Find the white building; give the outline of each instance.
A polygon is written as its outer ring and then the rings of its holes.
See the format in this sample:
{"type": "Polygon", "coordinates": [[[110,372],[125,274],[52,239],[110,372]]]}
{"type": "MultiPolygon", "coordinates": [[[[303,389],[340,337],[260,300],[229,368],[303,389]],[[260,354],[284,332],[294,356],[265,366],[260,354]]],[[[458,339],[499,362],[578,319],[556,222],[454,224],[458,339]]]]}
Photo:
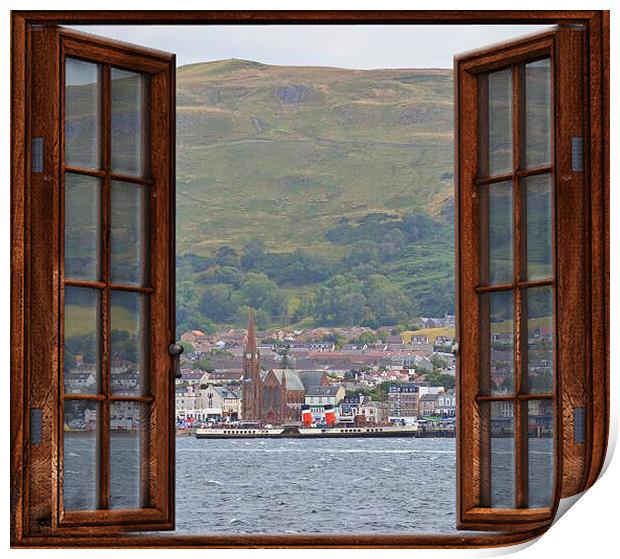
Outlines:
{"type": "Polygon", "coordinates": [[[326,405],[331,405],[335,407],[344,399],[345,393],[345,387],[342,385],[329,385],[327,386],[315,386],[309,388],[305,395],[304,403],[309,406],[314,416],[315,415],[321,415],[324,411],[326,405]]]}
{"type": "Polygon", "coordinates": [[[360,409],[361,414],[363,415],[368,423],[382,424],[388,422],[389,412],[389,407],[387,403],[383,402],[369,401],[361,404],[360,409]]]}
{"type": "Polygon", "coordinates": [[[210,419],[216,419],[224,417],[229,417],[235,419],[239,417],[240,413],[240,399],[238,394],[227,387],[210,385],[205,388],[196,390],[191,385],[187,389],[179,388],[176,394],[176,414],[177,420],[189,420],[206,421],[210,419]]]}

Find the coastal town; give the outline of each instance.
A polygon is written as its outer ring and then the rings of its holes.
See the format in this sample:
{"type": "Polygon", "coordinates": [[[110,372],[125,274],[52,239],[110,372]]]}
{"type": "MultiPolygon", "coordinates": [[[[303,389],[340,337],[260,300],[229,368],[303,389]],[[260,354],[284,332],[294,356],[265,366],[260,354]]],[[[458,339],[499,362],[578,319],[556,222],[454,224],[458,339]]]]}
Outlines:
{"type": "MultiPolygon", "coordinates": [[[[330,415],[338,425],[406,425],[420,422],[429,428],[440,427],[445,431],[454,431],[456,400],[454,388],[455,362],[452,337],[421,335],[404,336],[388,329],[374,330],[367,327],[335,328],[317,328],[306,330],[288,330],[278,329],[257,331],[251,315],[247,329],[233,329],[208,335],[197,329],[183,333],[180,340],[185,350],[182,360],[181,377],[177,382],[176,393],[177,426],[180,433],[206,426],[255,424],[270,425],[304,424],[321,425],[329,422],[330,415]]],[[[454,316],[426,320],[431,329],[454,329],[454,316]]]]}
{"type": "MultiPolygon", "coordinates": [[[[256,329],[254,314],[250,311],[247,328],[230,328],[207,334],[199,330],[185,331],[179,338],[184,351],[181,357],[179,378],[175,385],[176,426],[178,435],[196,434],[197,429],[231,427],[297,426],[312,427],[415,426],[421,436],[454,436],[456,416],[456,365],[453,315],[420,319],[423,329],[410,332],[399,332],[389,328],[339,327],[304,329],[256,329]]],[[[113,393],[121,395],[140,395],[144,388],[142,360],[135,351],[136,341],[128,332],[115,332],[116,348],[110,363],[110,380],[113,393]]],[[[89,350],[88,335],[68,339],[67,346],[73,350],[66,355],[64,382],[67,393],[85,393],[97,391],[96,356],[89,350]]],[[[513,390],[512,335],[503,322],[496,322],[492,329],[489,347],[490,387],[494,394],[508,394],[513,390]]],[[[528,382],[533,390],[543,394],[548,391],[552,374],[551,334],[549,328],[532,323],[528,338],[528,382]]],[[[140,430],[139,408],[131,402],[117,401],[111,411],[110,426],[113,433],[140,430]]],[[[65,431],[88,431],[96,428],[96,408],[73,402],[65,408],[65,431]]],[[[553,416],[549,400],[530,400],[528,411],[531,436],[550,436],[553,416]]],[[[497,401],[491,410],[493,432],[499,436],[512,436],[514,410],[509,402],[497,401]]]]}

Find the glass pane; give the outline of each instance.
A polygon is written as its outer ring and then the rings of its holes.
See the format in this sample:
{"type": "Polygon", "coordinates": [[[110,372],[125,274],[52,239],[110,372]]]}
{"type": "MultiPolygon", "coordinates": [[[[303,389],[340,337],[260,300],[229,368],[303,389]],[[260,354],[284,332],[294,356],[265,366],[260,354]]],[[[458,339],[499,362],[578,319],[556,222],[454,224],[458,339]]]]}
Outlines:
{"type": "Polygon", "coordinates": [[[481,394],[488,395],[504,395],[514,393],[514,355],[513,318],[514,314],[513,303],[513,294],[510,290],[484,294],[480,295],[481,329],[481,343],[480,386],[481,394]]]}
{"type": "Polygon", "coordinates": [[[553,402],[549,400],[531,400],[527,403],[528,407],[528,468],[529,508],[548,507],[552,505],[554,479],[553,426],[553,402]]]}
{"type": "Polygon", "coordinates": [[[525,83],[525,163],[528,168],[551,164],[551,66],[550,59],[545,59],[525,65],[524,77],[525,83]]]}
{"type": "Polygon", "coordinates": [[[110,504],[111,508],[141,508],[145,503],[141,480],[146,478],[141,475],[141,462],[142,446],[146,440],[143,436],[143,431],[146,427],[145,404],[136,402],[115,401],[111,403],[110,412],[110,504]]]}
{"type": "Polygon", "coordinates": [[[523,182],[526,193],[526,211],[527,217],[526,221],[527,257],[527,279],[538,279],[551,277],[553,273],[552,258],[552,185],[551,174],[527,177],[523,182]]]}
{"type": "Polygon", "coordinates": [[[111,101],[112,121],[111,142],[112,172],[137,176],[143,176],[147,171],[147,156],[148,134],[146,113],[147,87],[146,77],[140,74],[123,70],[112,68],[111,73],[111,101]]]}
{"type": "Polygon", "coordinates": [[[145,274],[146,254],[145,244],[146,236],[146,187],[124,182],[113,182],[111,186],[111,275],[113,283],[143,285],[146,280],[145,274]]]}
{"type": "Polygon", "coordinates": [[[65,393],[85,394],[98,393],[100,375],[100,292],[95,289],[76,287],[66,287],[64,293],[64,387],[65,393]]]}
{"type": "Polygon", "coordinates": [[[486,106],[480,106],[481,154],[481,161],[480,176],[493,176],[511,172],[513,167],[512,140],[512,70],[509,68],[504,70],[487,74],[481,78],[482,89],[480,99],[486,106]]]}
{"type": "Polygon", "coordinates": [[[100,96],[100,67],[96,64],[74,59],[66,58],[65,66],[65,164],[73,166],[96,169],[100,169],[100,135],[101,119],[100,96]]]}
{"type": "Polygon", "coordinates": [[[63,479],[64,506],[65,510],[92,510],[98,508],[98,480],[97,476],[99,459],[98,444],[99,414],[99,403],[88,401],[64,401],[63,441],[63,449],[64,462],[63,479]]]}
{"type": "Polygon", "coordinates": [[[480,187],[481,203],[480,210],[482,214],[480,231],[481,239],[481,279],[482,283],[491,285],[496,284],[511,283],[513,279],[513,246],[512,183],[508,181],[480,187]]]}
{"type": "Polygon", "coordinates": [[[551,393],[553,389],[553,289],[549,286],[526,289],[527,294],[526,299],[528,323],[528,392],[533,393],[551,393]]]}
{"type": "Polygon", "coordinates": [[[145,316],[146,306],[143,294],[113,290],[111,296],[111,338],[110,342],[111,354],[111,392],[116,395],[143,395],[146,388],[145,383],[146,375],[145,366],[145,334],[147,322],[145,316]]]}
{"type": "Polygon", "coordinates": [[[514,406],[512,402],[500,402],[482,402],[481,407],[481,476],[482,480],[481,497],[481,505],[485,507],[502,508],[515,508],[515,479],[514,424],[514,406]]]}
{"type": "Polygon", "coordinates": [[[66,278],[96,281],[100,279],[100,179],[83,175],[67,173],[65,179],[64,271],[66,278]]]}

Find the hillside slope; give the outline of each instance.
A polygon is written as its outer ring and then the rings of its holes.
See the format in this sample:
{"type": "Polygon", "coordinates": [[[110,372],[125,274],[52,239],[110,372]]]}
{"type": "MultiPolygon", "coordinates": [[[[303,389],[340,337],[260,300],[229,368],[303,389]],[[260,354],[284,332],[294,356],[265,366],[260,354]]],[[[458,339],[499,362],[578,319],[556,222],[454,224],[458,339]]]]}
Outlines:
{"type": "Polygon", "coordinates": [[[202,300],[207,285],[213,285],[215,269],[230,264],[242,275],[235,281],[216,279],[236,292],[245,273],[258,271],[270,277],[283,291],[285,311],[271,315],[271,320],[284,323],[309,317],[290,315],[309,288],[363,263],[346,259],[365,242],[379,243],[380,256],[368,274],[378,273],[397,285],[413,303],[417,314],[452,310],[452,252],[453,132],[452,71],[431,69],[348,70],[335,68],[271,66],[245,60],[229,60],[181,66],[177,76],[177,247],[180,290],[181,323],[189,325],[203,318],[226,323],[210,315],[202,300]],[[227,246],[242,259],[246,242],[259,239],[261,254],[299,254],[326,262],[333,268],[321,279],[283,281],[265,265],[277,263],[272,259],[252,267],[216,258],[217,251],[227,246]],[[380,242],[387,233],[398,250],[384,251],[380,242]]]}

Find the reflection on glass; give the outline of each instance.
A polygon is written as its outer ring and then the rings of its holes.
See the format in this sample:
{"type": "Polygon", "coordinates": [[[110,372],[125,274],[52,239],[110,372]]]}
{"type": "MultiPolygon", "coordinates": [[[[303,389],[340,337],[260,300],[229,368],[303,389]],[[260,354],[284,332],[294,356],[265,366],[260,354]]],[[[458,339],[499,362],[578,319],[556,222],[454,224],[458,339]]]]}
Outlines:
{"type": "Polygon", "coordinates": [[[141,450],[145,440],[143,431],[146,426],[146,421],[143,403],[120,401],[113,401],[110,408],[110,508],[139,508],[144,506],[145,498],[141,490],[141,450]]]}
{"type": "Polygon", "coordinates": [[[82,394],[98,393],[100,374],[99,368],[100,358],[100,316],[99,291],[95,289],[78,287],[65,287],[64,298],[64,393],[82,394]]]}
{"type": "Polygon", "coordinates": [[[529,508],[548,507],[552,504],[554,480],[553,426],[554,419],[553,412],[553,404],[551,400],[529,400],[527,404],[528,430],[528,472],[529,508]]]}
{"type": "Polygon", "coordinates": [[[481,494],[481,505],[486,507],[501,508],[513,508],[515,504],[515,465],[514,442],[514,404],[508,400],[498,402],[482,402],[481,407],[481,446],[489,449],[487,455],[483,453],[482,458],[481,471],[483,486],[481,494]]]}
{"type": "Polygon", "coordinates": [[[96,281],[100,279],[100,179],[88,176],[69,173],[65,174],[65,186],[64,272],[66,278],[96,281]]]}
{"type": "Polygon", "coordinates": [[[63,480],[64,506],[65,510],[92,510],[98,508],[98,475],[99,467],[98,438],[99,416],[99,403],[88,401],[71,401],[64,401],[63,437],[64,441],[63,448],[64,463],[63,472],[63,480]]]}
{"type": "Polygon", "coordinates": [[[483,357],[481,361],[480,376],[481,394],[503,395],[512,393],[514,389],[514,375],[513,296],[512,291],[500,291],[502,292],[485,293],[480,296],[481,328],[481,337],[483,357]]]}
{"type": "Polygon", "coordinates": [[[144,369],[145,361],[145,332],[147,327],[145,295],[131,292],[112,290],[111,295],[111,308],[110,369],[111,390],[114,395],[143,395],[146,388],[145,383],[146,373],[144,369]]]}
{"type": "Polygon", "coordinates": [[[482,103],[487,105],[480,107],[481,124],[480,128],[482,136],[481,143],[483,150],[480,174],[491,176],[512,172],[513,161],[512,146],[512,69],[508,69],[490,73],[481,78],[481,85],[483,93],[480,97],[482,103]],[[486,100],[484,94],[486,81],[486,100]]]}
{"type": "Polygon", "coordinates": [[[101,124],[100,91],[100,67],[96,64],[75,59],[67,58],[65,62],[65,164],[73,166],[95,169],[100,169],[100,128],[101,124]]]}
{"type": "Polygon", "coordinates": [[[145,281],[145,270],[146,252],[145,248],[146,230],[146,187],[130,183],[113,181],[111,185],[111,275],[113,283],[122,284],[134,284],[143,285],[145,281]]]}
{"type": "Polygon", "coordinates": [[[530,168],[551,164],[551,68],[550,59],[547,58],[525,65],[524,75],[525,85],[525,167],[530,168]]]}
{"type": "Polygon", "coordinates": [[[528,369],[528,393],[551,393],[553,389],[553,292],[550,286],[543,287],[531,288],[526,290],[526,298],[528,325],[527,357],[528,369]]]}
{"type": "MultiPolygon", "coordinates": [[[[488,280],[488,284],[498,284],[511,282],[513,278],[513,236],[512,213],[512,183],[508,181],[484,186],[480,189],[483,201],[488,200],[488,214],[487,218],[488,230],[481,228],[481,234],[487,236],[481,240],[482,247],[488,247],[488,280]]],[[[482,262],[483,267],[487,263],[482,262]]]]}
{"type": "Polygon", "coordinates": [[[111,147],[112,171],[117,173],[135,176],[143,176],[147,171],[147,137],[148,131],[146,113],[147,87],[147,78],[141,74],[123,70],[112,68],[111,73],[111,110],[112,114],[111,147]]]}
{"type": "Polygon", "coordinates": [[[522,183],[526,193],[526,211],[527,217],[526,221],[527,257],[527,279],[538,279],[551,277],[552,273],[552,183],[550,174],[532,176],[524,179],[522,183]]]}

